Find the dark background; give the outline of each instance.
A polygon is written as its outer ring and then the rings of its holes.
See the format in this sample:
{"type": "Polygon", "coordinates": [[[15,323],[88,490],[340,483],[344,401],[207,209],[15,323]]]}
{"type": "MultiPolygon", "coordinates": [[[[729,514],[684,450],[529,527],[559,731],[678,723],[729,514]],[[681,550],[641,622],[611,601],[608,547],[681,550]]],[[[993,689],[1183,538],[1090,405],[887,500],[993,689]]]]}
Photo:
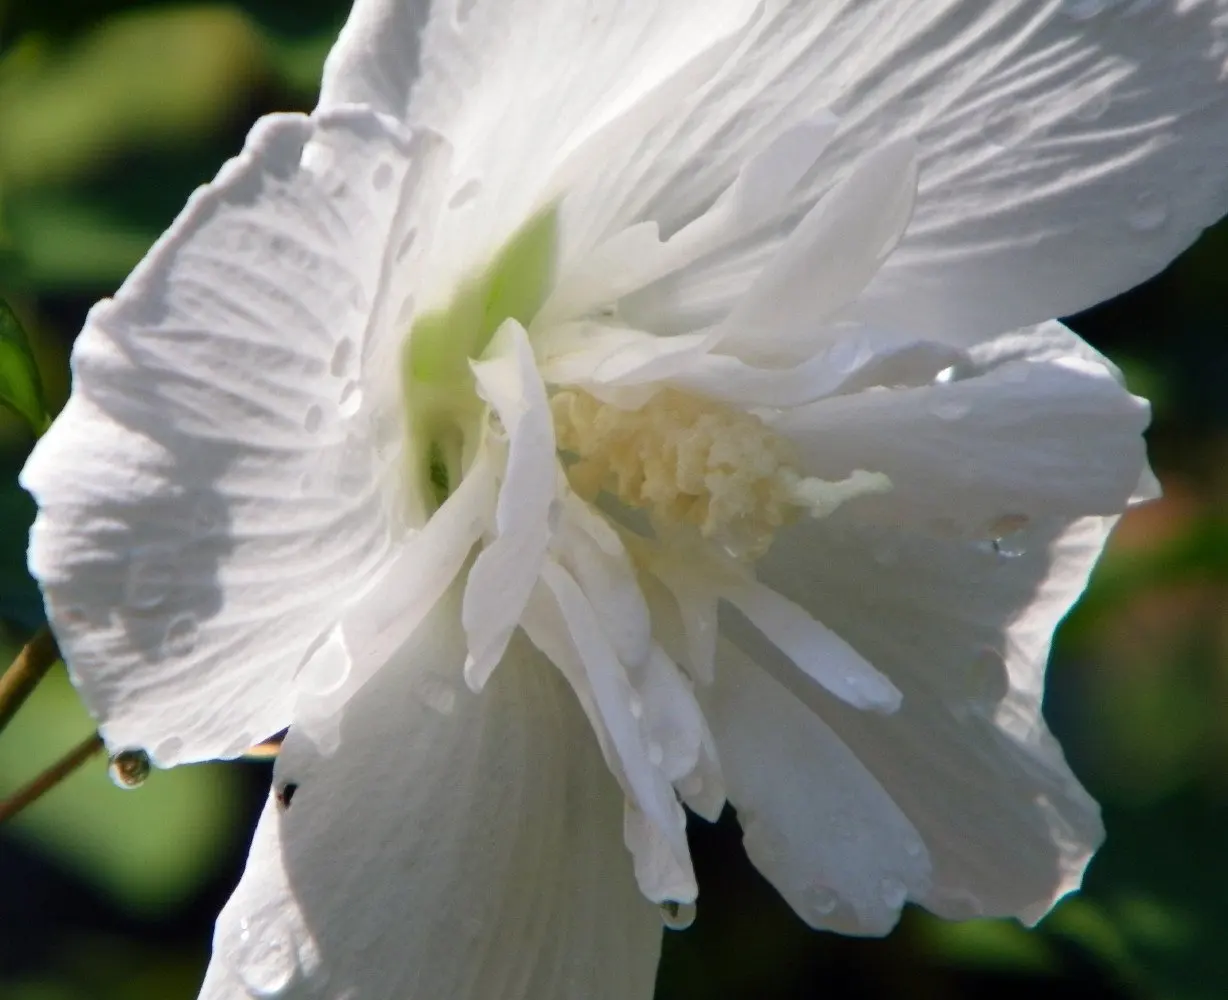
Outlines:
{"type": "MultiPolygon", "coordinates": [[[[1133,388],[1156,404],[1151,450],[1167,499],[1127,517],[1083,602],[1063,627],[1052,667],[1048,714],[1078,773],[1104,806],[1110,840],[1091,867],[1084,893],[1063,903],[1036,931],[998,920],[949,925],[910,908],[896,933],[878,942],[813,933],[793,916],[742,858],[736,823],[692,824],[702,892],[698,922],[687,932],[667,934],[658,996],[669,999],[1026,996],[1041,988],[1050,998],[1217,998],[1228,995],[1228,525],[1223,515],[1228,449],[1228,226],[1221,224],[1155,280],[1069,322],[1124,367],[1133,388]]],[[[321,61],[346,10],[343,0],[182,5],[148,0],[0,0],[0,291],[28,326],[53,406],[67,394],[66,351],[90,303],[113,290],[192,190],[238,149],[253,118],[267,110],[311,108],[321,61]]],[[[214,916],[236,881],[268,773],[260,764],[206,765],[159,773],[137,792],[118,791],[97,760],[0,833],[0,997],[4,1000],[191,1000],[200,981],[214,916]]],[[[41,605],[24,568],[25,534],[34,509],[14,481],[31,441],[19,423],[0,413],[0,663],[41,619],[41,605]]],[[[89,721],[61,672],[52,676],[0,740],[0,795],[6,794],[89,732],[89,721]]]]}

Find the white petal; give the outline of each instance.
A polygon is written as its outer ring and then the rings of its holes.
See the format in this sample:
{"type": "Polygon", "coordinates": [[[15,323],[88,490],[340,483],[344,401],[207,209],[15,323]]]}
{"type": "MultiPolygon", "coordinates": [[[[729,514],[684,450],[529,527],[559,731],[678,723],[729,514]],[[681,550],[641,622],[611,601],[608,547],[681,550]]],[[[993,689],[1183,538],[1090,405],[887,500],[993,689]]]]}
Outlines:
{"type": "Polygon", "coordinates": [[[635,143],[628,142],[582,194],[613,230],[637,221],[654,220],[666,238],[701,215],[732,182],[738,169],[781,132],[827,108],[841,119],[841,131],[791,206],[752,240],[690,271],[691,290],[676,294],[710,322],[735,304],[792,226],[860,155],[903,136],[915,136],[921,148],[920,185],[910,230],[864,295],[858,313],[874,326],[962,342],[1080,310],[1136,284],[1161,268],[1228,208],[1228,186],[1215,166],[1228,159],[1228,93],[1222,85],[1227,53],[1228,5],[1224,0],[1165,0],[1144,4],[1111,3],[1089,19],[1070,18],[1059,4],[1021,4],[1011,0],[941,0],[902,8],[891,0],[845,0],[816,6],[797,0],[768,3],[749,40],[711,81],[635,143]]]}
{"type": "Polygon", "coordinates": [[[575,580],[562,568],[548,560],[541,576],[557,603],[585,673],[586,686],[607,734],[630,800],[656,829],[651,841],[635,841],[652,847],[655,859],[650,866],[637,862],[637,873],[660,872],[664,863],[655,845],[668,844],[671,872],[669,895],[662,894],[663,881],[641,882],[641,890],[658,902],[668,899],[690,902],[697,893],[685,833],[684,820],[671,787],[655,760],[649,737],[632,708],[637,695],[602,630],[596,616],[575,580]]]}
{"type": "Polygon", "coordinates": [[[816,331],[854,301],[902,237],[912,212],[917,179],[917,149],[912,141],[902,140],[877,148],[853,166],[851,174],[829,191],[789,234],[721,324],[719,338],[721,348],[746,360],[769,364],[790,364],[816,353],[816,331]]]}
{"type": "Polygon", "coordinates": [[[556,177],[587,139],[603,147],[623,134],[629,116],[633,135],[642,132],[720,66],[756,5],[754,0],[726,0],[718,4],[628,4],[619,0],[595,0],[581,4],[542,3],[538,0],[484,0],[431,3],[419,48],[403,42],[418,18],[380,0],[358,2],[333,54],[323,99],[327,104],[375,99],[415,129],[424,128],[442,135],[454,149],[455,201],[429,261],[431,286],[449,289],[474,262],[489,256],[529,219],[558,198],[556,177]],[[399,65],[394,44],[380,38],[381,23],[406,50],[399,65]],[[421,72],[414,80],[411,67],[417,61],[421,72]]]}
{"type": "Polygon", "coordinates": [[[598,618],[604,633],[620,662],[630,669],[637,669],[648,659],[652,644],[652,622],[631,561],[617,534],[602,516],[573,494],[566,498],[557,547],[557,559],[575,579],[598,618]]]}
{"type": "Polygon", "coordinates": [[[470,661],[466,667],[466,682],[479,691],[503,654],[536,582],[551,537],[549,510],[556,501],[557,464],[553,422],[544,388],[525,330],[511,319],[501,326],[482,360],[471,363],[479,391],[498,415],[508,439],[506,467],[499,493],[495,519],[496,537],[479,555],[469,573],[464,602],[463,618],[470,645],[470,661]]]}
{"type": "Polygon", "coordinates": [[[809,614],[803,607],[757,581],[746,580],[740,583],[723,584],[719,593],[732,604],[776,647],[787,656],[801,671],[840,699],[857,708],[888,713],[898,710],[901,698],[899,690],[839,636],[809,614]]]}
{"type": "Polygon", "coordinates": [[[883,473],[891,479],[893,490],[880,496],[862,498],[853,505],[859,517],[989,538],[1005,532],[994,528],[1045,515],[1113,514],[1122,510],[1137,485],[1146,460],[1142,433],[1150,418],[1146,402],[1130,395],[1102,365],[1074,354],[1037,362],[1002,354],[999,367],[972,366],[969,376],[918,388],[849,394],[826,399],[784,414],[772,425],[798,445],[806,473],[835,480],[857,468],[883,473]]]}
{"type": "Polygon", "coordinates": [[[777,652],[747,629],[735,636],[739,644],[824,720],[882,785],[921,834],[933,862],[933,889],[923,903],[934,912],[953,918],[1014,915],[1037,920],[1055,900],[1078,885],[1084,867],[1103,835],[1096,806],[1070,773],[1040,714],[1044,675],[1053,630],[1083,588],[1113,520],[1091,517],[1068,525],[1052,518],[1028,526],[1012,559],[986,551],[974,543],[929,538],[905,531],[859,526],[837,514],[827,520],[801,522],[781,537],[759,566],[763,581],[807,607],[893,680],[904,695],[900,711],[889,717],[854,711],[800,680],[777,652]]]}
{"type": "Polygon", "coordinates": [[[409,997],[447,997],[456,1000],[535,1000],[546,997],[651,998],[662,926],[656,909],[638,893],[622,838],[621,796],[566,685],[550,664],[519,640],[481,695],[472,695],[460,681],[465,649],[455,596],[427,621],[417,646],[373,679],[347,707],[337,754],[322,757],[292,729],[274,771],[275,788],[285,802],[288,784],[295,786],[287,807],[270,802],[262,817],[244,877],[220,917],[202,1000],[228,1000],[251,995],[311,996],[325,1000],[388,1000],[409,997]]]}
{"type": "Polygon", "coordinates": [[[698,765],[705,729],[703,717],[690,685],[675,665],[660,647],[655,647],[644,668],[644,675],[637,689],[652,744],[660,748],[662,759],[661,768],[668,781],[677,782],[693,772],[698,765]]]}
{"type": "Polygon", "coordinates": [[[341,604],[389,554],[384,438],[361,401],[369,319],[380,295],[386,238],[420,146],[367,111],[339,111],[315,118],[273,116],[255,126],[244,151],[199,192],[113,299],[97,304],[74,348],[74,395],[25,468],[22,481],[42,505],[31,543],[30,566],[44,587],[53,626],[83,694],[111,747],[146,746],[162,764],[233,754],[291,722],[296,672],[316,638],[328,632],[341,604]]]}
{"type": "Polygon", "coordinates": [[[929,890],[930,862],[918,832],[869,771],[820,718],[728,643],[722,645],[715,684],[701,691],[705,711],[721,750],[729,797],[737,809],[749,857],[803,919],[817,927],[858,934],[884,934],[894,926],[905,898],[924,899],[929,890]]]}

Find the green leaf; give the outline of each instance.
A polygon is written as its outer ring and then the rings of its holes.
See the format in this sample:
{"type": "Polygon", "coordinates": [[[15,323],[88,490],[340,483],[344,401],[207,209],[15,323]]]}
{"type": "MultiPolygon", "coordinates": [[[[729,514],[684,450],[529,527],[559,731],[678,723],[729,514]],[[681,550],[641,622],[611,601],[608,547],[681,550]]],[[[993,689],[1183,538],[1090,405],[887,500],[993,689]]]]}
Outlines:
{"type": "Polygon", "coordinates": [[[26,420],[36,434],[41,435],[51,423],[43,394],[38,367],[21,324],[7,303],[0,299],[0,401],[26,420]]]}

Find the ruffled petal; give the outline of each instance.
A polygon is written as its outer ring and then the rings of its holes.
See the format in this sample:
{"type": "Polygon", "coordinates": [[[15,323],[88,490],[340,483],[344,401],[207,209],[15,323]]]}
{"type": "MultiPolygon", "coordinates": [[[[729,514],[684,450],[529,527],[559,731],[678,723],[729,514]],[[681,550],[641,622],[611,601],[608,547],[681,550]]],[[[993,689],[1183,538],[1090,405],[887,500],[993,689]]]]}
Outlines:
{"type": "Polygon", "coordinates": [[[622,838],[622,799],[571,693],[557,671],[521,639],[517,640],[481,695],[470,693],[460,679],[466,648],[455,591],[423,625],[416,645],[378,675],[347,705],[338,750],[327,757],[292,729],[274,771],[274,792],[260,821],[245,875],[219,918],[202,1000],[232,1000],[239,996],[309,996],[326,1000],[398,1000],[408,997],[502,1000],[584,997],[632,1000],[652,997],[662,930],[657,909],[638,893],[622,838]]]}
{"type": "Polygon", "coordinates": [[[905,899],[925,899],[930,889],[930,862],[920,834],[871,773],[818,716],[728,643],[723,643],[714,684],[700,690],[706,716],[721,750],[728,793],[738,813],[749,857],[803,919],[814,926],[854,934],[884,934],[894,926],[905,899]]]}
{"type": "Polygon", "coordinates": [[[1067,332],[1068,352],[1057,354],[1056,322],[1034,333],[1022,331],[997,348],[991,344],[948,380],[916,388],[845,394],[786,412],[772,424],[798,446],[806,473],[836,480],[859,468],[885,474],[893,484],[889,493],[858,499],[853,506],[859,517],[988,540],[1010,534],[1036,516],[1114,514],[1124,509],[1146,466],[1143,432],[1151,414],[1145,401],[1131,395],[1085,346],[1076,354],[1077,338],[1067,332]]]}
{"type": "Polygon", "coordinates": [[[511,319],[500,328],[482,360],[471,363],[479,391],[497,414],[507,440],[506,464],[495,513],[495,537],[478,556],[468,574],[462,616],[471,648],[465,679],[476,692],[480,690],[503,655],[535,585],[551,538],[550,508],[560,502],[556,499],[558,474],[553,423],[547,398],[525,330],[511,319]]]}
{"type": "Polygon", "coordinates": [[[961,343],[1083,309],[1154,274],[1228,208],[1228,185],[1215,166],[1228,159],[1228,93],[1222,85],[1227,53],[1228,3],[1218,0],[1102,4],[1092,17],[1070,16],[1064,4],[1021,4],[1008,0],[949,0],[902,7],[888,0],[848,0],[816,6],[797,0],[779,0],[766,6],[736,54],[702,87],[615,156],[606,156],[568,211],[577,230],[607,232],[652,219],[666,238],[700,218],[732,183],[739,169],[780,134],[826,109],[841,120],[840,132],[794,197],[757,230],[674,276],[673,298],[689,315],[710,322],[732,309],[797,222],[861,155],[904,136],[915,136],[920,146],[919,188],[911,224],[899,246],[855,306],[855,315],[875,326],[961,343]]]}
{"type": "Polygon", "coordinates": [[[384,470],[396,450],[364,398],[369,322],[379,307],[386,240],[404,191],[413,191],[425,146],[368,111],[340,110],[311,119],[285,114],[260,121],[242,153],[201,190],[114,297],[95,306],[74,349],[74,394],[60,417],[35,450],[21,479],[41,505],[31,542],[30,567],[45,591],[50,618],[82,694],[112,747],[145,746],[161,764],[235,754],[291,722],[296,670],[335,622],[342,603],[392,552],[384,470]]]}
{"type": "MultiPolygon", "coordinates": [[[[891,678],[904,695],[901,710],[889,717],[854,711],[801,680],[776,651],[747,629],[735,630],[734,641],[824,721],[889,794],[922,837],[933,864],[932,889],[921,901],[940,915],[953,918],[1014,915],[1036,921],[1065,893],[1078,886],[1084,867],[1103,836],[1096,805],[1071,774],[1041,715],[1044,676],[1053,630],[1082,591],[1113,521],[1107,518],[1047,519],[1029,524],[1009,557],[969,542],[929,538],[904,530],[858,525],[842,511],[825,520],[800,523],[783,535],[759,566],[763,581],[806,607],[891,678]]],[[[737,767],[721,746],[726,774],[737,767]]]]}

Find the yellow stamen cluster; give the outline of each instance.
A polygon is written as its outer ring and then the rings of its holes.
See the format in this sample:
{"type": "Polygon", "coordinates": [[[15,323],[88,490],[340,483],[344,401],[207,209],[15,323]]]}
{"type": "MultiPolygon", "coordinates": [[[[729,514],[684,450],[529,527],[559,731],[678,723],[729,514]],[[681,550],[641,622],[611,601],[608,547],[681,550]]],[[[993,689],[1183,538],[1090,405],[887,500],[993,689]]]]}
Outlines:
{"type": "Polygon", "coordinates": [[[572,460],[567,475],[575,492],[589,500],[604,491],[630,507],[644,510],[658,531],[689,525],[740,557],[755,558],[767,551],[776,530],[806,511],[822,517],[851,496],[890,488],[885,478],[862,472],[839,484],[799,476],[790,444],[754,415],[672,389],[663,389],[638,409],[620,409],[578,389],[561,390],[551,399],[559,450],[572,460]]]}

